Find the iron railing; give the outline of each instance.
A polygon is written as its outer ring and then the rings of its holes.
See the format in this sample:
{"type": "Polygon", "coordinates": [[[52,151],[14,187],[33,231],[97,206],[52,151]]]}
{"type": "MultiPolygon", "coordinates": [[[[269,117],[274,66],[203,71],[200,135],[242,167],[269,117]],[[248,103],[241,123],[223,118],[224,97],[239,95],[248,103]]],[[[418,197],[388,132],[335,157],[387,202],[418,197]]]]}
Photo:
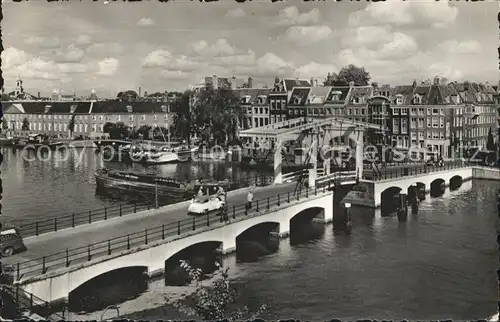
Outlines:
{"type": "Polygon", "coordinates": [[[19,311],[28,311],[36,314],[48,320],[58,321],[65,320],[65,312],[64,307],[62,310],[52,307],[50,303],[24,290],[20,287],[16,285],[0,285],[0,287],[4,293],[9,295],[12,299],[16,305],[19,311]]]}
{"type": "Polygon", "coordinates": [[[285,205],[319,193],[326,192],[326,185],[322,190],[317,188],[311,189],[308,187],[300,193],[296,194],[289,192],[253,201],[252,209],[247,209],[246,204],[235,205],[216,212],[164,224],[121,236],[75,248],[48,255],[35,259],[17,263],[15,269],[15,276],[17,281],[26,276],[44,274],[57,268],[66,267],[84,262],[91,261],[92,259],[110,255],[118,251],[128,250],[135,247],[162,240],[173,236],[177,236],[216,224],[247,216],[251,214],[265,214],[271,207],[285,205]]]}
{"type": "MultiPolygon", "coordinates": [[[[74,227],[95,222],[128,215],[147,210],[153,209],[155,206],[150,203],[142,202],[144,203],[124,204],[79,212],[75,212],[70,215],[49,218],[29,223],[19,225],[20,232],[23,237],[36,236],[68,228],[74,228],[74,227]]],[[[254,184],[257,186],[265,186],[273,183],[273,179],[269,176],[261,175],[232,182],[229,191],[245,187],[254,184]]]]}
{"type": "Polygon", "coordinates": [[[458,160],[454,161],[445,163],[441,167],[433,165],[431,166],[423,165],[416,167],[405,167],[394,169],[385,169],[379,173],[374,172],[370,173],[363,172],[363,179],[372,181],[376,181],[392,179],[401,178],[401,177],[418,175],[422,174],[438,172],[467,167],[471,166],[470,162],[458,160]]]}

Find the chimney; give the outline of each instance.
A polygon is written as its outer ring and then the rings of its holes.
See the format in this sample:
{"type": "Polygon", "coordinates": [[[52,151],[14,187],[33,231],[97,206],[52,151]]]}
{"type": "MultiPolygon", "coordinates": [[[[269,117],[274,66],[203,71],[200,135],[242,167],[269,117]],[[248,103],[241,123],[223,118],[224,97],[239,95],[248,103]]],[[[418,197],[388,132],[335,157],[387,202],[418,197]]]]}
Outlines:
{"type": "Polygon", "coordinates": [[[318,87],[318,81],[319,80],[315,79],[315,86],[318,87]]]}
{"type": "Polygon", "coordinates": [[[412,85],[414,89],[417,87],[417,82],[418,81],[414,80],[412,85]]]}
{"type": "Polygon", "coordinates": [[[311,87],[314,87],[314,78],[311,77],[310,79],[310,83],[311,87]]]}
{"type": "Polygon", "coordinates": [[[349,87],[354,87],[354,83],[355,85],[354,81],[350,81],[349,83],[349,87]]]}
{"type": "Polygon", "coordinates": [[[141,88],[139,85],[139,91],[138,96],[141,97],[141,88]]]}
{"type": "Polygon", "coordinates": [[[252,80],[253,82],[252,77],[248,77],[248,85],[247,83],[248,87],[249,88],[253,88],[252,80]]]}
{"type": "Polygon", "coordinates": [[[38,97],[40,100],[40,92],[38,92],[38,97]]]}

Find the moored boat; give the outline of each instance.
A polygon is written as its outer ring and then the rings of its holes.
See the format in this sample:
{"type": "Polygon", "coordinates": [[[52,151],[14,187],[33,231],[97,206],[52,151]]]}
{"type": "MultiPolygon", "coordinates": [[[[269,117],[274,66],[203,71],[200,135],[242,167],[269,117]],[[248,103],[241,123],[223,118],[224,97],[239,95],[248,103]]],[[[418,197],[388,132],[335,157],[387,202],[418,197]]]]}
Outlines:
{"type": "Polygon", "coordinates": [[[214,194],[220,186],[227,190],[231,187],[229,180],[220,181],[214,180],[204,180],[200,179],[183,181],[171,178],[156,176],[156,174],[121,171],[105,169],[101,169],[95,172],[96,186],[97,190],[104,191],[110,189],[115,189],[132,193],[157,194],[159,198],[164,197],[181,197],[184,199],[191,199],[193,195],[197,193],[201,186],[206,194],[214,194]]]}
{"type": "Polygon", "coordinates": [[[193,153],[197,153],[198,149],[188,147],[187,145],[175,142],[173,143],[165,143],[161,145],[155,144],[152,142],[141,142],[133,145],[130,151],[130,154],[132,161],[151,165],[155,165],[191,161],[193,153]]]}
{"type": "Polygon", "coordinates": [[[65,145],[65,143],[61,141],[57,141],[44,135],[40,134],[31,134],[26,138],[19,138],[14,141],[13,145],[15,148],[38,149],[44,147],[48,147],[46,148],[53,149],[65,145]]]}

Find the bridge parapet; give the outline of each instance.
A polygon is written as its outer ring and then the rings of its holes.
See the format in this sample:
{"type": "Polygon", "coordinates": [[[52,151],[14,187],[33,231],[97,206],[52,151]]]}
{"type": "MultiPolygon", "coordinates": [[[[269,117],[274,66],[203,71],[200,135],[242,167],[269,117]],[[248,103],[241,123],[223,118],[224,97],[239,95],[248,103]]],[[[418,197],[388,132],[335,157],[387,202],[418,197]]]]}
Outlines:
{"type": "Polygon", "coordinates": [[[284,208],[290,207],[308,200],[330,194],[326,189],[307,189],[295,194],[290,192],[284,194],[280,194],[253,201],[252,209],[247,209],[246,204],[236,205],[218,212],[197,217],[196,216],[180,221],[167,223],[130,234],[64,251],[28,261],[17,263],[14,268],[15,281],[19,284],[29,284],[41,279],[45,279],[64,274],[72,270],[78,270],[86,266],[92,266],[97,261],[105,261],[114,256],[119,257],[125,253],[140,249],[154,247],[158,244],[166,243],[170,241],[184,238],[208,230],[219,228],[248,218],[270,214],[284,208]]]}

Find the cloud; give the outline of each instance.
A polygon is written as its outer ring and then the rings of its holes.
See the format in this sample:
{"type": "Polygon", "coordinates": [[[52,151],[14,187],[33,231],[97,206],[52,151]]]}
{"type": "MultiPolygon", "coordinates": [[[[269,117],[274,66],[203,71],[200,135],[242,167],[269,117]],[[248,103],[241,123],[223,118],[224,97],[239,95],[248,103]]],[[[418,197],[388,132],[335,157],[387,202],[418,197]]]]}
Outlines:
{"type": "Polygon", "coordinates": [[[57,60],[61,62],[80,62],[84,57],[84,50],[81,49],[73,45],[69,45],[66,49],[60,49],[56,51],[55,55],[57,60]]]}
{"type": "Polygon", "coordinates": [[[117,70],[119,65],[119,61],[117,59],[113,58],[105,58],[105,59],[98,62],[99,69],[98,74],[104,76],[110,76],[116,73],[117,70]]]}
{"type": "Polygon", "coordinates": [[[159,49],[152,52],[147,55],[142,64],[143,67],[148,68],[160,67],[164,67],[170,62],[172,58],[172,54],[168,51],[159,49]]]}
{"type": "Polygon", "coordinates": [[[261,57],[256,61],[256,70],[255,75],[262,76],[280,76],[290,74],[294,69],[293,65],[287,62],[280,57],[273,53],[268,52],[261,57]]]}
{"type": "Polygon", "coordinates": [[[245,17],[246,16],[246,12],[241,8],[237,8],[229,10],[228,11],[226,14],[226,17],[237,18],[245,17]]]}
{"type": "Polygon", "coordinates": [[[255,64],[256,59],[256,55],[254,51],[249,49],[246,53],[242,52],[242,53],[229,56],[221,57],[214,57],[213,59],[213,63],[220,66],[251,66],[255,64]]]}
{"type": "Polygon", "coordinates": [[[65,78],[65,74],[80,73],[86,73],[95,71],[97,68],[90,63],[58,63],[52,60],[45,60],[12,47],[10,47],[2,52],[2,70],[6,76],[18,77],[20,74],[25,79],[61,80],[65,78]]]}
{"type": "Polygon", "coordinates": [[[2,68],[4,71],[20,65],[26,62],[30,59],[30,55],[25,52],[26,51],[16,49],[16,48],[11,47],[7,47],[1,54],[2,62],[2,68]]]}
{"type": "Polygon", "coordinates": [[[193,49],[196,54],[203,56],[221,56],[232,55],[235,53],[235,49],[230,45],[227,39],[223,38],[219,38],[216,42],[210,45],[205,41],[203,40],[193,44],[193,49]]]}
{"type": "Polygon", "coordinates": [[[80,35],[77,39],[76,43],[81,46],[87,46],[91,44],[92,42],[91,37],[87,35],[80,35]]]}
{"type": "Polygon", "coordinates": [[[297,46],[306,46],[322,41],[326,39],[332,35],[332,29],[327,26],[295,26],[289,28],[285,34],[285,38],[288,42],[292,43],[297,46]]]}
{"type": "Polygon", "coordinates": [[[409,1],[403,2],[396,0],[390,0],[382,3],[369,3],[364,10],[353,13],[349,16],[348,23],[351,26],[368,25],[380,25],[415,26],[431,26],[437,28],[443,28],[450,25],[455,22],[458,14],[458,8],[450,6],[448,2],[431,2],[409,1]]]}
{"type": "Polygon", "coordinates": [[[445,52],[452,55],[455,54],[460,54],[465,55],[476,54],[480,52],[482,48],[481,44],[475,40],[461,41],[452,40],[448,40],[440,44],[440,49],[445,52]]]}
{"type": "Polygon", "coordinates": [[[92,56],[99,57],[113,56],[117,56],[123,53],[124,48],[120,43],[116,42],[102,42],[100,43],[95,43],[89,46],[86,50],[87,54],[92,56]]]}
{"type": "Polygon", "coordinates": [[[278,16],[276,19],[276,23],[279,25],[285,25],[289,26],[294,25],[308,25],[315,24],[319,23],[321,17],[319,9],[315,8],[309,11],[301,14],[296,6],[291,6],[286,8],[279,12],[278,16]]]}
{"type": "Polygon", "coordinates": [[[191,74],[189,73],[177,70],[176,71],[166,70],[165,70],[160,73],[160,75],[161,77],[166,79],[175,80],[185,80],[191,78],[191,74]]]}
{"type": "Polygon", "coordinates": [[[35,46],[41,48],[56,48],[60,46],[61,42],[59,38],[57,37],[49,37],[35,36],[31,36],[24,40],[25,43],[29,45],[35,46]]]}
{"type": "Polygon", "coordinates": [[[153,19],[149,18],[142,18],[137,22],[137,26],[141,27],[145,27],[154,25],[155,23],[153,19]]]}
{"type": "Polygon", "coordinates": [[[307,64],[296,68],[296,73],[297,77],[302,78],[308,78],[312,77],[324,79],[329,72],[334,73],[338,72],[339,68],[335,65],[331,64],[322,64],[314,62],[311,62],[307,64]]]}

